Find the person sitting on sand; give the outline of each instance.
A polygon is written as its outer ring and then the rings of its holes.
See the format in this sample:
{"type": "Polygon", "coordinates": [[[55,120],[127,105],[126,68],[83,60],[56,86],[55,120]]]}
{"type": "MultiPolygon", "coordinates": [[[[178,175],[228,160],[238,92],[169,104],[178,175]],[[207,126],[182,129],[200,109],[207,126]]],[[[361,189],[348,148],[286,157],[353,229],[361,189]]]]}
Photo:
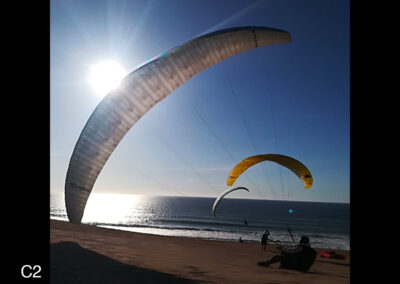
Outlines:
{"type": "Polygon", "coordinates": [[[261,242],[262,246],[262,247],[265,251],[267,244],[268,240],[269,232],[270,231],[266,230],[263,235],[262,238],[261,242]]]}
{"type": "Polygon", "coordinates": [[[298,245],[294,248],[290,249],[285,248],[281,248],[281,255],[274,255],[271,259],[264,261],[258,263],[259,266],[264,266],[268,267],[269,265],[277,262],[281,262],[281,268],[295,269],[296,270],[307,271],[313,264],[316,258],[317,252],[311,247],[310,242],[308,237],[302,236],[300,241],[298,245]]]}

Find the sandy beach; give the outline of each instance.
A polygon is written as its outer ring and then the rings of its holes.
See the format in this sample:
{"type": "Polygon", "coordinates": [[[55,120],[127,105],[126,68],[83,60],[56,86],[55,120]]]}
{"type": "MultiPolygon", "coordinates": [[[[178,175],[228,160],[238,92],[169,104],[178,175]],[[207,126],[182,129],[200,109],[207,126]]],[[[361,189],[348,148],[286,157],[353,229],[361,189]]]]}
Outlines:
{"type": "Polygon", "coordinates": [[[76,225],[68,222],[51,220],[50,225],[50,273],[51,283],[350,283],[350,256],[349,251],[334,250],[346,256],[344,260],[323,258],[318,255],[323,250],[317,248],[318,254],[316,261],[308,272],[302,272],[280,268],[278,263],[272,265],[268,268],[258,266],[256,262],[268,259],[279,252],[275,245],[269,245],[264,252],[259,243],[244,243],[224,241],[204,240],[192,238],[161,236],[113,230],[86,225],[76,225]]]}

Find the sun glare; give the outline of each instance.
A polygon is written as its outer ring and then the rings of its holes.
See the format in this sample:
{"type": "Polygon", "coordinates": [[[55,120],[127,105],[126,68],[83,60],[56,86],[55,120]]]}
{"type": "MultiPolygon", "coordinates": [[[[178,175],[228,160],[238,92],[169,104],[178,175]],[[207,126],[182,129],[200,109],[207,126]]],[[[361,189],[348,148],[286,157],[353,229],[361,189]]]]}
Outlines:
{"type": "Polygon", "coordinates": [[[83,221],[88,222],[86,223],[96,222],[108,224],[116,223],[118,224],[127,222],[127,218],[131,215],[137,205],[141,202],[142,198],[140,195],[126,194],[118,194],[96,193],[92,193],[88,201],[85,212],[83,221]]]}
{"type": "Polygon", "coordinates": [[[90,69],[89,79],[88,80],[90,84],[94,89],[95,92],[100,96],[104,96],[110,91],[118,87],[122,79],[126,76],[126,72],[122,66],[116,62],[111,60],[107,60],[96,64],[93,64],[90,69]]]}

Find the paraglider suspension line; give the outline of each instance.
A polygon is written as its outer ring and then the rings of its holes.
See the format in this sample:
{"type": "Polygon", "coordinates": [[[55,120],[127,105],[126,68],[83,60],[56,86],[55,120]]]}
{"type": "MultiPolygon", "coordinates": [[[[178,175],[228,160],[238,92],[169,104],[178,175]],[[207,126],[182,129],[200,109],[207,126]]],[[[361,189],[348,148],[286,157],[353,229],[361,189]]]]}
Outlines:
{"type": "Polygon", "coordinates": [[[258,48],[257,36],[256,35],[255,30],[252,30],[253,36],[254,42],[255,40],[256,48],[258,48]]]}

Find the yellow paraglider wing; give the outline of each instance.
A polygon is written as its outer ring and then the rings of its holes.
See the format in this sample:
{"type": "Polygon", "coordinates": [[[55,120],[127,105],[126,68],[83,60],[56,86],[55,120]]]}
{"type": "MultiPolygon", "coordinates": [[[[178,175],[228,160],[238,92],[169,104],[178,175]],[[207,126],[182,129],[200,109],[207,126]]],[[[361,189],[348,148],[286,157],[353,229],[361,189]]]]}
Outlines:
{"type": "Polygon", "coordinates": [[[261,155],[257,155],[249,157],[243,160],[234,167],[229,174],[227,180],[227,185],[229,186],[233,185],[237,178],[245,171],[250,167],[261,162],[265,161],[269,161],[277,163],[287,168],[297,175],[301,179],[304,184],[305,188],[310,188],[313,183],[313,179],[311,173],[306,166],[297,160],[288,156],[277,154],[265,154],[261,155]]]}

